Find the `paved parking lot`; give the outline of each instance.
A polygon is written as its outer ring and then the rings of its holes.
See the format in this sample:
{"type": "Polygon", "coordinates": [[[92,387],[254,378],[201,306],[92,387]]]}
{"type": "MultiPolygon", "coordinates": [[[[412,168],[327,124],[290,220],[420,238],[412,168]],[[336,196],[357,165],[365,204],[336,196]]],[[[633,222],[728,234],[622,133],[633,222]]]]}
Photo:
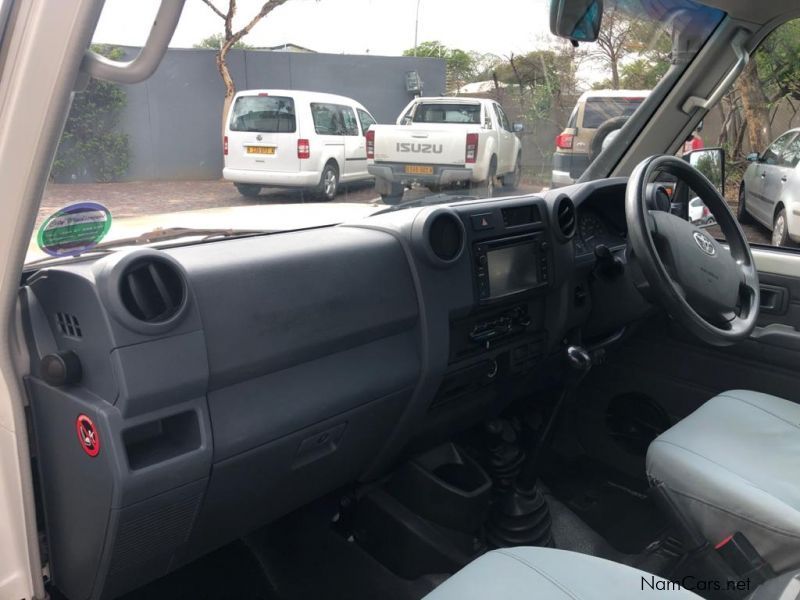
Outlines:
{"type": "MultiPolygon", "coordinates": [[[[240,195],[231,183],[223,180],[210,181],[150,181],[119,183],[57,184],[52,183],[47,186],[39,212],[37,226],[49,215],[68,204],[83,201],[96,201],[108,207],[114,218],[141,216],[200,209],[251,205],[256,204],[290,204],[313,201],[298,190],[286,189],[265,189],[258,198],[248,198],[240,195]]],[[[342,190],[337,199],[338,202],[373,204],[377,207],[384,206],[373,184],[353,184],[342,190]]],[[[426,188],[407,191],[404,199],[408,200],[430,194],[426,188]]],[[[519,193],[531,193],[539,191],[540,187],[522,184],[519,189],[519,193]]]]}
{"type": "MultiPolygon", "coordinates": [[[[123,183],[48,184],[38,216],[37,226],[49,215],[67,204],[82,201],[96,201],[107,206],[115,218],[131,217],[196,209],[251,205],[255,203],[286,204],[301,203],[308,199],[298,190],[276,189],[264,190],[258,199],[242,197],[230,183],[222,180],[211,181],[150,181],[123,183]]],[[[360,184],[343,189],[337,201],[346,202],[383,205],[371,184],[360,184]]],[[[769,232],[759,225],[743,226],[749,240],[754,243],[769,244],[770,240],[769,232]]],[[[407,191],[406,200],[431,193],[424,189],[407,191]]],[[[540,191],[540,187],[522,184],[520,193],[532,193],[540,191]]],[[[729,202],[735,214],[736,200],[729,202]]],[[[719,235],[719,228],[712,228],[712,233],[719,235]]]]}

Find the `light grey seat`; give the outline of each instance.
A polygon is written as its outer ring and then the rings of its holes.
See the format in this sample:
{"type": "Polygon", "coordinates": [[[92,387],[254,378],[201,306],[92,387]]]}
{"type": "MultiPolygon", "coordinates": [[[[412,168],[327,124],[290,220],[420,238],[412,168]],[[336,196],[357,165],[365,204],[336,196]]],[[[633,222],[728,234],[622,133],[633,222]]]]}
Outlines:
{"type": "Polygon", "coordinates": [[[672,491],[679,508],[700,530],[709,542],[716,543],[737,531],[743,532],[759,552],[778,572],[800,567],[800,405],[777,397],[751,391],[735,390],[714,397],[652,442],[647,452],[647,473],[652,480],[663,482],[672,491]]]}
{"type": "Polygon", "coordinates": [[[628,566],[584,554],[539,547],[518,547],[492,551],[475,560],[427,595],[423,600],[582,600],[607,599],[624,600],[648,597],[676,600],[699,600],[700,597],[663,579],[628,566]]]}

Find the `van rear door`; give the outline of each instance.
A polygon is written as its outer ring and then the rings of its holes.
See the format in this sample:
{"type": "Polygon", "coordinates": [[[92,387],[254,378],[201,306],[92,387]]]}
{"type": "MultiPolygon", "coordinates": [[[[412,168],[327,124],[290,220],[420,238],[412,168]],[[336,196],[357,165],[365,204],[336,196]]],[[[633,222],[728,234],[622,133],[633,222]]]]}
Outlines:
{"type": "Polygon", "coordinates": [[[300,162],[297,155],[297,141],[301,136],[299,131],[294,99],[290,97],[269,95],[264,93],[249,95],[239,95],[232,106],[227,128],[227,141],[228,153],[225,159],[226,167],[233,169],[271,171],[276,172],[299,172],[300,162]]]}

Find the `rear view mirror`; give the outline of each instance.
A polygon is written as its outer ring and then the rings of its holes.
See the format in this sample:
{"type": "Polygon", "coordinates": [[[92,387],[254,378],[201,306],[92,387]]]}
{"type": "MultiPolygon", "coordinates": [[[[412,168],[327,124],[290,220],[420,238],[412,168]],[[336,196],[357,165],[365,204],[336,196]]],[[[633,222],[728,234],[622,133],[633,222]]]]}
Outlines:
{"type": "Polygon", "coordinates": [[[603,10],[603,0],[551,0],[550,13],[550,30],[556,36],[568,39],[574,42],[593,42],[597,40],[602,20],[603,10]]]}
{"type": "Polygon", "coordinates": [[[754,153],[751,153],[746,156],[746,160],[750,162],[758,162],[759,160],[759,154],[756,152],[752,152],[754,153]]]}
{"type": "Polygon", "coordinates": [[[514,123],[513,126],[513,131],[516,133],[520,133],[524,132],[525,128],[523,123],[514,123]]]}
{"type": "Polygon", "coordinates": [[[689,152],[682,157],[704,175],[719,190],[721,194],[724,194],[725,171],[725,154],[722,148],[717,147],[696,150],[689,152]]]}

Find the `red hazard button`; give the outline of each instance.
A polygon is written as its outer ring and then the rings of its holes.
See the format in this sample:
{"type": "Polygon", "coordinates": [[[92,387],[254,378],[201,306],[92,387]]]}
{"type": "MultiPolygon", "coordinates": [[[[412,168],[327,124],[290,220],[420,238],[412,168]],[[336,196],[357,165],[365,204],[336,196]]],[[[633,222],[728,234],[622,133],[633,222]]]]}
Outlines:
{"type": "Polygon", "coordinates": [[[480,231],[494,228],[494,217],[493,213],[483,213],[481,214],[476,214],[471,216],[472,227],[474,231],[480,231]]]}
{"type": "Polygon", "coordinates": [[[76,421],[76,428],[79,441],[84,451],[91,457],[97,456],[100,450],[100,441],[99,434],[93,422],[87,415],[80,414],[76,421]]]}

